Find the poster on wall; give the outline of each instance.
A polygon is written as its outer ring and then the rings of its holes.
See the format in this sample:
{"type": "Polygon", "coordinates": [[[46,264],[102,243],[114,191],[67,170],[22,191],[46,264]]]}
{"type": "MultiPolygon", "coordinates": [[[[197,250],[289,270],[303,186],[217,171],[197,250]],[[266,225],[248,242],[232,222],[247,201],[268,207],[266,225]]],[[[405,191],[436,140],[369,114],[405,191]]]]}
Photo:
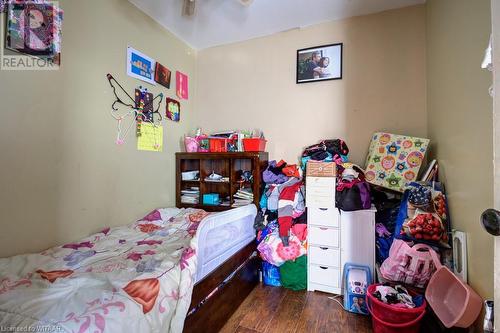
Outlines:
{"type": "Polygon", "coordinates": [[[316,82],[320,81],[342,79],[342,58],[343,44],[341,43],[319,46],[297,50],[296,77],[296,83],[316,82]]]}
{"type": "Polygon", "coordinates": [[[155,60],[128,46],[127,51],[127,75],[141,80],[156,86],[156,84],[154,77],[155,60]]]}
{"type": "Polygon", "coordinates": [[[163,146],[163,126],[161,125],[158,126],[150,123],[143,123],[141,127],[141,136],[138,137],[137,144],[137,149],[143,151],[162,152],[163,146]]]}
{"type": "Polygon", "coordinates": [[[180,121],[180,105],[179,101],[170,98],[166,98],[166,117],[171,120],[176,122],[180,121]]]}
{"type": "Polygon", "coordinates": [[[167,88],[168,89],[170,89],[171,75],[171,71],[167,68],[161,64],[157,62],[156,64],[155,71],[155,81],[159,84],[167,88]]]}
{"type": "Polygon", "coordinates": [[[178,71],[176,71],[176,94],[180,99],[184,99],[187,100],[188,98],[188,76],[178,71]]]}
{"type": "Polygon", "coordinates": [[[10,3],[8,7],[6,38],[5,48],[6,48],[20,53],[45,59],[56,65],[60,65],[61,44],[63,12],[56,3],[43,2],[39,1],[10,3]]]}

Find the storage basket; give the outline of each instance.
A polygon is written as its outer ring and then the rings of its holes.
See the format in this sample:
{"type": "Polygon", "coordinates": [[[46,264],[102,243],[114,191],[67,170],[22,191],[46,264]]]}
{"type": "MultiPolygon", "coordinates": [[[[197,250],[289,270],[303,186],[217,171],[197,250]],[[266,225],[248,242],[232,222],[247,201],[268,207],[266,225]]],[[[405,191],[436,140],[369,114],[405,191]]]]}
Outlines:
{"type": "Polygon", "coordinates": [[[230,139],[224,138],[209,138],[209,148],[210,152],[227,152],[227,148],[229,140],[230,139]]]}
{"type": "Polygon", "coordinates": [[[244,151],[249,151],[260,152],[265,151],[266,143],[267,142],[265,139],[257,138],[244,138],[243,141],[244,151]]]}
{"type": "MultiPolygon", "coordinates": [[[[409,333],[419,333],[420,321],[424,317],[427,304],[424,299],[420,306],[415,308],[398,308],[384,303],[373,296],[373,294],[379,284],[373,284],[368,287],[367,292],[367,307],[372,316],[373,331],[376,333],[398,333],[402,332],[409,333]]],[[[415,292],[409,291],[411,296],[415,296],[415,292]]]]}

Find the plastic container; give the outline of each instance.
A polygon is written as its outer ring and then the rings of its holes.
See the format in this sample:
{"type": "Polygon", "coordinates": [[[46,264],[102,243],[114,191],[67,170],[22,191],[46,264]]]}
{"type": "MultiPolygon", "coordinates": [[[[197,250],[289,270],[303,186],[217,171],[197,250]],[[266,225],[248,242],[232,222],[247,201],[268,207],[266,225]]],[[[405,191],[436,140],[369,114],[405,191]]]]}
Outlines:
{"type": "Polygon", "coordinates": [[[265,139],[257,138],[245,138],[244,140],[243,138],[243,143],[244,151],[249,151],[260,152],[265,151],[266,143],[267,142],[265,139]]]}
{"type": "Polygon", "coordinates": [[[203,205],[219,205],[220,203],[219,194],[215,193],[209,193],[207,194],[203,194],[203,198],[202,196],[203,201],[203,205]]]}
{"type": "MultiPolygon", "coordinates": [[[[384,303],[376,298],[372,295],[376,288],[380,284],[373,284],[368,287],[367,292],[367,307],[372,316],[373,331],[376,333],[399,333],[403,332],[408,333],[418,333],[420,328],[420,322],[424,316],[427,303],[423,300],[421,306],[414,308],[398,308],[384,303]]],[[[416,293],[409,291],[410,295],[416,296],[416,293]]]]}
{"type": "Polygon", "coordinates": [[[187,135],[184,139],[185,148],[186,152],[198,152],[199,146],[199,144],[198,140],[194,137],[187,137],[187,135]]]}
{"type": "Polygon", "coordinates": [[[230,139],[224,138],[209,138],[209,148],[210,152],[227,152],[227,147],[229,140],[230,139]]]}
{"type": "Polygon", "coordinates": [[[441,266],[433,275],[430,280],[426,289],[425,296],[431,307],[442,322],[447,328],[456,327],[466,328],[472,325],[479,315],[482,307],[482,299],[471,287],[464,283],[445,266],[441,266]]]}

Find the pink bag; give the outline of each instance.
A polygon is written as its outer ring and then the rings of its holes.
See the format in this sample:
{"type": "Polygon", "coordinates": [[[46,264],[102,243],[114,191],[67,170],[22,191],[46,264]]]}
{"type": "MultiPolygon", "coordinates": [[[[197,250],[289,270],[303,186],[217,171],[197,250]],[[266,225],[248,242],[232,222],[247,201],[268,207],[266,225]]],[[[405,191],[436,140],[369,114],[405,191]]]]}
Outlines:
{"type": "Polygon", "coordinates": [[[382,277],[388,280],[399,282],[421,288],[425,286],[437,268],[441,266],[438,255],[430,246],[423,244],[417,244],[411,247],[403,240],[395,239],[390,249],[388,258],[383,263],[380,268],[382,277]]]}

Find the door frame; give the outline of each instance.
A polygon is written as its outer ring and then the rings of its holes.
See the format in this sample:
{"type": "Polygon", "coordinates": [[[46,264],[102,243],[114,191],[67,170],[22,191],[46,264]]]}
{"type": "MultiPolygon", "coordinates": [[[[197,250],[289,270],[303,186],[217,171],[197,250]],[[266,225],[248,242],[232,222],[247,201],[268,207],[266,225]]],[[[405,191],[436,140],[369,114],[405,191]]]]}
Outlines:
{"type": "MultiPolygon", "coordinates": [[[[493,90],[494,94],[493,103],[493,128],[494,152],[494,205],[497,210],[500,210],[500,0],[491,0],[492,23],[493,63],[493,90]]],[[[495,324],[495,332],[500,332],[500,237],[495,237],[494,246],[494,300],[495,306],[494,310],[495,324]]]]}

